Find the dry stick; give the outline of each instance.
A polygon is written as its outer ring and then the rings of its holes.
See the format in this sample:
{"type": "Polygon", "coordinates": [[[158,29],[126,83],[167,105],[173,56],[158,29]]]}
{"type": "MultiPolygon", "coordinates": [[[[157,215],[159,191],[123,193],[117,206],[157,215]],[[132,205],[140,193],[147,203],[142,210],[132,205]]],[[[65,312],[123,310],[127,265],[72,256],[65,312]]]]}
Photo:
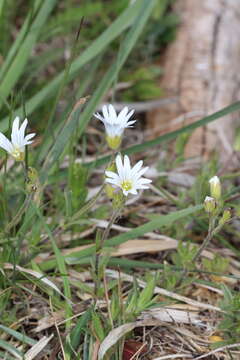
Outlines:
{"type": "Polygon", "coordinates": [[[234,344],[226,345],[222,347],[215,349],[211,351],[196,358],[194,359],[196,360],[205,358],[218,352],[237,347],[240,347],[240,343],[236,343],[234,344]]]}
{"type": "Polygon", "coordinates": [[[101,253],[105,240],[108,238],[110,230],[116,219],[120,213],[121,212],[121,208],[115,209],[113,213],[107,227],[105,229],[101,238],[98,248],[96,248],[95,267],[96,282],[95,283],[95,295],[97,296],[98,287],[99,283],[99,261],[101,253]]]}

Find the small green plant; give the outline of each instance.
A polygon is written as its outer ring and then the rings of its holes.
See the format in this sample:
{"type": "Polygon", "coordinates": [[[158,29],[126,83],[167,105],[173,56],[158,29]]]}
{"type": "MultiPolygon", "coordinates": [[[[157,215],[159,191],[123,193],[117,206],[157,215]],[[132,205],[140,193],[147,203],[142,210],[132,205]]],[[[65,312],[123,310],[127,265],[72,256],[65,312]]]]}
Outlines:
{"type": "Polygon", "coordinates": [[[229,259],[218,254],[215,254],[213,259],[203,258],[202,262],[203,266],[203,269],[209,272],[214,272],[223,274],[227,272],[229,265],[229,259]]]}
{"type": "Polygon", "coordinates": [[[225,343],[230,344],[239,342],[240,330],[240,293],[232,292],[227,286],[223,284],[222,289],[224,294],[224,298],[219,304],[221,308],[224,312],[223,314],[223,318],[218,326],[219,330],[223,333],[223,337],[226,339],[225,343]]]}

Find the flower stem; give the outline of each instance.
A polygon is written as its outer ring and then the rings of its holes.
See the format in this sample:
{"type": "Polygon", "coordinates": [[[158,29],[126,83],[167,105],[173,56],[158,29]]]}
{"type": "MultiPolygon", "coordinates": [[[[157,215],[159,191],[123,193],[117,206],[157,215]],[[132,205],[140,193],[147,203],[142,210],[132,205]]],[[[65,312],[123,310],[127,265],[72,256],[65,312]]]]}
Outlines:
{"type": "MultiPolygon", "coordinates": [[[[196,253],[193,257],[191,261],[193,263],[194,263],[198,260],[202,253],[209,244],[214,235],[221,229],[218,227],[215,228],[216,217],[215,216],[211,216],[209,220],[208,233],[204,240],[202,244],[199,248],[196,253]]],[[[185,277],[188,271],[189,270],[185,268],[183,271],[181,276],[177,282],[176,287],[178,287],[181,283],[182,281],[185,277]]]]}
{"type": "Polygon", "coordinates": [[[112,226],[119,215],[121,211],[121,208],[119,208],[114,211],[113,212],[107,227],[105,229],[98,245],[96,245],[96,249],[95,266],[94,265],[96,278],[95,287],[95,295],[97,296],[100,281],[99,270],[99,262],[102,250],[103,249],[105,240],[107,239],[112,226]]]}

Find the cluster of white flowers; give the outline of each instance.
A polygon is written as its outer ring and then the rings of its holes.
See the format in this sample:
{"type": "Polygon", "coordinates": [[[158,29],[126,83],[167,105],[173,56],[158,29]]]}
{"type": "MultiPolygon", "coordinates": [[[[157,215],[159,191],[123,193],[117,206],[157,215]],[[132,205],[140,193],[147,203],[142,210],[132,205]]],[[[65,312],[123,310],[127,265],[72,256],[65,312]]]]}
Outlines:
{"type": "MultiPolygon", "coordinates": [[[[142,168],[143,161],[139,161],[131,169],[130,158],[125,154],[123,162],[120,154],[118,154],[115,161],[117,172],[109,171],[108,170],[105,172],[106,176],[106,182],[112,186],[117,189],[121,189],[123,194],[127,197],[129,194],[136,195],[138,190],[143,189],[148,189],[148,185],[152,181],[141,176],[147,171],[148,167],[142,168]]],[[[102,115],[98,113],[94,114],[98,119],[102,121],[105,127],[106,133],[106,140],[110,148],[114,150],[118,149],[121,143],[123,133],[126,128],[132,127],[136,120],[130,120],[130,119],[134,112],[134,110],[129,111],[128,107],[124,107],[118,115],[116,111],[111,103],[110,105],[104,105],[102,109],[102,115]]]]}
{"type": "Polygon", "coordinates": [[[36,135],[33,133],[29,134],[25,136],[25,132],[28,122],[26,118],[23,122],[20,127],[20,120],[17,116],[13,122],[11,136],[11,141],[2,133],[0,131],[0,147],[2,148],[6,151],[17,161],[23,161],[24,159],[25,150],[25,146],[31,144],[34,140],[30,140],[36,135]]]}
{"type": "MultiPolygon", "coordinates": [[[[115,160],[117,173],[110,171],[106,171],[106,182],[110,184],[115,189],[121,189],[123,194],[126,196],[130,194],[136,195],[138,189],[147,189],[151,180],[141,177],[147,171],[147,167],[142,168],[143,161],[140,161],[131,168],[129,156],[125,155],[123,163],[121,154],[118,154],[115,160]]],[[[124,107],[118,115],[116,111],[111,103],[110,105],[104,105],[102,109],[102,115],[98,113],[94,114],[94,115],[103,122],[106,132],[106,139],[110,148],[115,150],[119,148],[122,138],[125,129],[132,127],[136,120],[130,120],[130,119],[134,112],[134,110],[129,111],[128,107],[124,107]]],[[[26,118],[20,126],[20,118],[16,116],[12,126],[11,141],[2,133],[0,131],[0,147],[6,151],[17,161],[24,161],[25,147],[33,142],[34,133],[25,135],[26,128],[28,124],[28,120],[26,118]]]]}

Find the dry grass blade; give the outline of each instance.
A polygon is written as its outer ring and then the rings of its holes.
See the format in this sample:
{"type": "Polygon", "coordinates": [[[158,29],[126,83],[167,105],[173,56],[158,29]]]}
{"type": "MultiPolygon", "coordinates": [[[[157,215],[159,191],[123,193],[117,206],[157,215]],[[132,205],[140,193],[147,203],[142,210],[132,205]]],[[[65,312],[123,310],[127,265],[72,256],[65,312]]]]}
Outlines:
{"type": "Polygon", "coordinates": [[[202,321],[200,317],[198,312],[196,312],[197,308],[191,308],[187,305],[186,310],[178,308],[173,306],[168,306],[170,307],[163,307],[150,309],[143,313],[142,316],[143,319],[146,319],[150,317],[161,321],[164,322],[187,324],[200,324],[202,321]]]}
{"type": "Polygon", "coordinates": [[[154,360],[161,360],[176,359],[185,358],[183,359],[188,358],[192,358],[192,355],[188,354],[182,354],[178,353],[180,354],[164,355],[164,356],[153,359],[154,360]]]}
{"type": "Polygon", "coordinates": [[[53,289],[57,292],[69,303],[71,303],[71,302],[58,288],[53,282],[46,278],[47,277],[43,274],[34,270],[28,269],[26,269],[18,265],[13,265],[9,263],[5,263],[3,266],[4,269],[12,269],[10,270],[16,269],[20,271],[21,272],[31,275],[44,283],[53,289]]]}
{"type": "Polygon", "coordinates": [[[37,342],[32,348],[28,350],[26,354],[24,355],[24,359],[27,360],[33,360],[46,346],[53,337],[53,334],[52,334],[48,337],[45,336],[37,342]]]}
{"type": "Polygon", "coordinates": [[[138,321],[122,325],[112,330],[103,341],[100,346],[99,350],[98,357],[99,360],[103,359],[106,353],[112,346],[118,342],[118,340],[131,331],[135,328],[137,327],[150,326],[154,326],[159,325],[159,321],[149,320],[145,321],[138,321]]]}

